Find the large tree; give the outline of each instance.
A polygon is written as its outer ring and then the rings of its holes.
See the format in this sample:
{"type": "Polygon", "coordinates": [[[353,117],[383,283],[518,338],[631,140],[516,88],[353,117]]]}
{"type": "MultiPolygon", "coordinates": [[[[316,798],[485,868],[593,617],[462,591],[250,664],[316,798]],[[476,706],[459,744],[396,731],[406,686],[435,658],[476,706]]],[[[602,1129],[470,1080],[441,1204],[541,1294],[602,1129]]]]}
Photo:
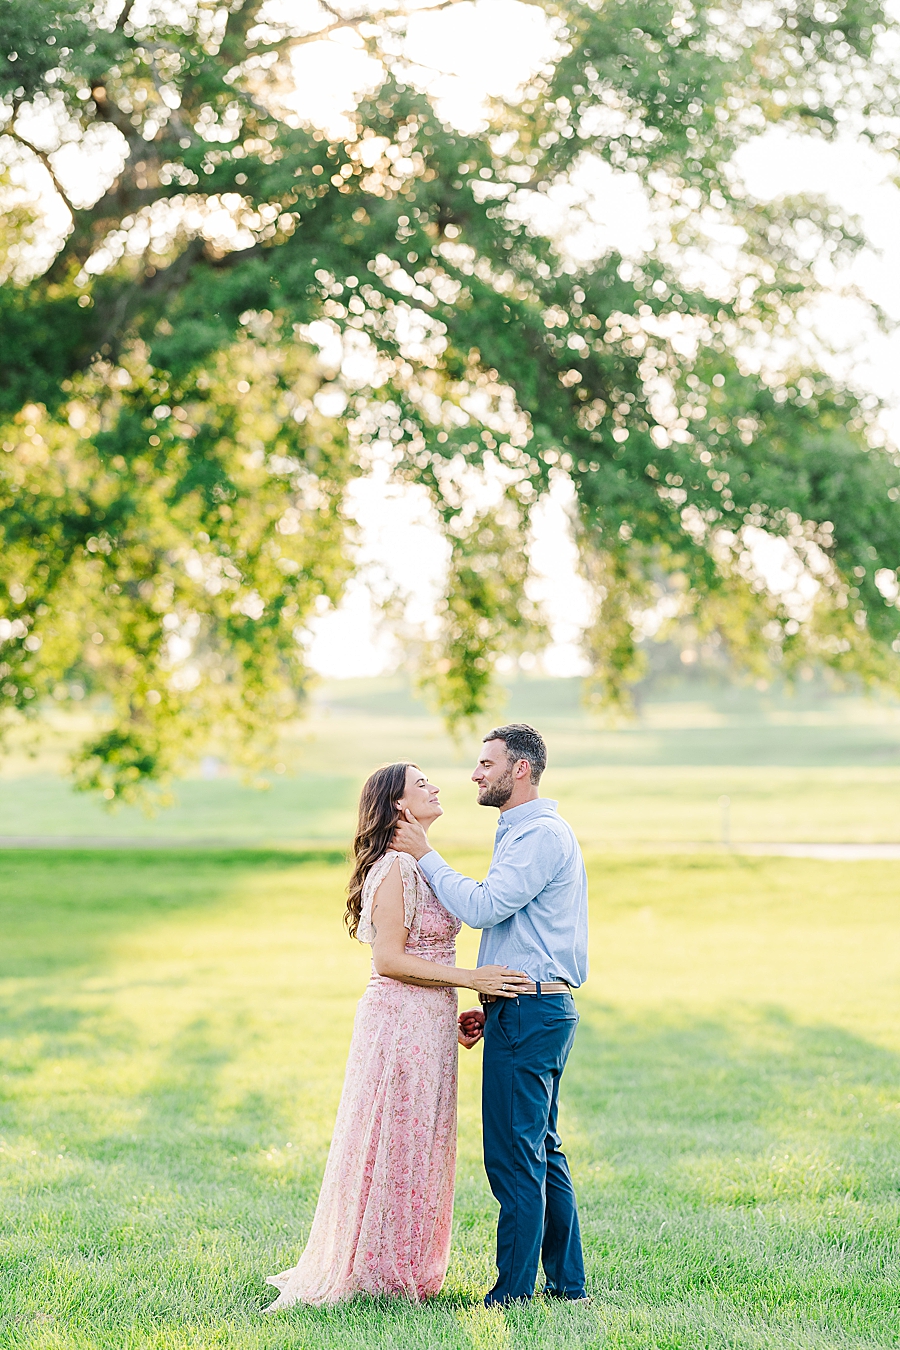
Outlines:
{"type": "Polygon", "coordinates": [[[452,548],[442,639],[427,670],[451,722],[483,708],[497,655],[540,641],[541,617],[526,598],[528,515],[559,473],[575,485],[575,531],[598,611],[586,637],[598,699],[621,700],[640,669],[641,613],[661,606],[750,668],[792,670],[812,660],[888,684],[897,680],[900,461],[880,442],[872,403],[824,372],[796,340],[798,310],[815,294],[820,260],[840,261],[862,245],[857,229],[824,200],[753,201],[735,169],[735,150],[775,122],[823,138],[845,126],[894,153],[899,134],[891,22],[875,0],[703,4],[672,0],[548,4],[556,52],[515,103],[497,106],[484,133],[466,136],[442,123],[403,62],[402,13],[322,9],[315,32],[263,0],[167,3],[1,0],[6,221],[0,314],[0,498],[2,502],[0,700],[18,712],[86,690],[106,697],[104,734],[84,747],[79,777],[112,797],[131,795],[213,734],[249,748],[303,692],[303,624],[338,595],[349,570],[342,491],[376,454],[389,457],[396,476],[427,485],[452,548]],[[601,161],[642,178],[658,239],[638,262],[610,253],[580,268],[533,225],[535,195],[601,161]],[[383,82],[357,106],[343,138],[303,125],[290,109],[292,50],[351,27],[383,63],[383,82]],[[760,531],[784,537],[805,591],[773,593],[753,561],[760,531]],[[62,229],[34,197],[39,175],[66,215],[62,229]],[[480,507],[470,485],[480,477],[493,483],[492,505],[480,507]]]}

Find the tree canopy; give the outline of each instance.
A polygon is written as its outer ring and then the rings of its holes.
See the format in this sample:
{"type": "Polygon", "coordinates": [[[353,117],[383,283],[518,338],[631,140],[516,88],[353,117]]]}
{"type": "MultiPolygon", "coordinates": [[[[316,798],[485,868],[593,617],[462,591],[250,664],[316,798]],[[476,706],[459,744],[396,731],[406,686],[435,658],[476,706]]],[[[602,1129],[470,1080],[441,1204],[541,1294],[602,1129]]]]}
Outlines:
{"type": "Polygon", "coordinates": [[[264,0],[92,3],[88,0],[1,0],[4,216],[0,300],[0,707],[23,714],[50,697],[104,694],[110,716],[78,761],[80,782],[127,799],[214,734],[250,751],[303,692],[305,624],[338,596],[351,568],[343,491],[377,457],[430,492],[452,555],[441,635],[425,671],[451,723],[483,709],[497,656],[541,641],[543,617],[527,597],[529,513],[560,474],[574,485],[574,530],[597,612],[585,639],[598,701],[622,701],[640,670],[642,615],[663,612],[721,646],[744,668],[792,673],[813,662],[883,684],[897,684],[900,460],[880,435],[874,401],[835,377],[797,340],[799,311],[817,294],[823,259],[838,264],[864,245],[858,227],[823,199],[753,200],[735,167],[735,151],[774,124],[826,139],[846,127],[892,154],[900,141],[892,20],[875,0],[547,1],[556,50],[515,101],[495,104],[484,131],[470,135],[443,124],[402,54],[403,12],[321,8],[310,28],[264,0]],[[657,240],[637,261],[611,252],[582,266],[536,227],[532,202],[550,186],[603,165],[641,177],[657,240]],[[341,137],[302,123],[290,106],[295,47],[350,27],[382,63],[383,79],[358,105],[341,137]],[[785,539],[799,584],[775,594],[754,560],[760,532],[785,539]],[[482,477],[494,484],[489,507],[469,488],[482,477]]]}

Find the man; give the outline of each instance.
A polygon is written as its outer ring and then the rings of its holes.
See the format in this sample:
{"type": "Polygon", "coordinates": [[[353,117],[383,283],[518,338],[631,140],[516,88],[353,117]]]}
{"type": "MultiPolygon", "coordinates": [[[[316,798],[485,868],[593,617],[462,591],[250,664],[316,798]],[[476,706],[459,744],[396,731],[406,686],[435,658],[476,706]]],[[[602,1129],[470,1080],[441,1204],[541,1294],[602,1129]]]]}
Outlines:
{"type": "Polygon", "coordinates": [[[587,976],[587,881],[581,852],[571,827],[557,815],[557,803],[539,796],[538,784],[547,760],[543,738],[527,724],[511,724],[488,732],[472,779],[478,786],[478,804],[500,808],[500,816],[491,866],[482,884],[455,872],[429,844],[421,827],[409,816],[397,826],[394,846],[413,855],[444,907],[468,925],[483,930],[478,963],[506,965],[526,973],[534,984],[517,999],[499,999],[459,1017],[464,1036],[483,1027],[484,1049],[482,1100],[485,1168],[493,1194],[500,1204],[497,1241],[497,1281],[484,1300],[487,1306],[532,1298],[540,1260],[546,1277],[545,1294],[574,1302],[586,1299],[583,1259],[575,1194],[557,1128],[559,1082],[574,1039],[578,1018],[571,993],[587,976]]]}

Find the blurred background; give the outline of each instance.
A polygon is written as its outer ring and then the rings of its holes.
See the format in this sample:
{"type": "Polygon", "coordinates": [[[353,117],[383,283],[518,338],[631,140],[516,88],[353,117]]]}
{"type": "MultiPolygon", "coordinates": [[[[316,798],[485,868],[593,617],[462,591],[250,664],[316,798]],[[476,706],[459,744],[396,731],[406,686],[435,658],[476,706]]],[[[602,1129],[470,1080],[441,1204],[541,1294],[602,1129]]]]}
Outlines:
{"type": "MultiPolygon", "coordinates": [[[[494,721],[523,720],[539,727],[548,741],[550,761],[541,792],[556,798],[588,850],[676,850],[819,845],[806,852],[818,857],[827,844],[900,846],[900,708],[890,701],[836,694],[824,683],[810,683],[795,693],[715,681],[712,671],[693,680],[663,674],[642,684],[636,715],[610,725],[585,710],[579,677],[522,676],[500,689],[494,721]]],[[[274,767],[250,782],[224,759],[211,754],[171,789],[171,803],[148,814],[137,805],[110,812],[102,802],[74,791],[66,776],[67,759],[90,720],[57,713],[46,721],[40,741],[12,751],[0,777],[0,843],[7,845],[171,845],[347,849],[352,838],[359,787],[372,768],[398,757],[418,761],[440,786],[447,815],[433,831],[437,847],[489,848],[495,823],[494,813],[477,807],[469,776],[481,741],[473,734],[455,740],[402,673],[366,678],[324,679],[314,688],[307,717],[281,730],[274,767]]],[[[876,846],[867,856],[891,856],[876,846]]]]}

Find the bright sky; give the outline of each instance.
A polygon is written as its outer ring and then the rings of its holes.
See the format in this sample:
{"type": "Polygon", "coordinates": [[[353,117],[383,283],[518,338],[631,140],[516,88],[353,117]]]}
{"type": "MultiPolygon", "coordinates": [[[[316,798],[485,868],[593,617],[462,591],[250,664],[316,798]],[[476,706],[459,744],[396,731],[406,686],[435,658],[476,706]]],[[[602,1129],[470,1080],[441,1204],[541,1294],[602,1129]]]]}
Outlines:
{"type": "MultiPolygon", "coordinates": [[[[860,218],[874,247],[833,283],[831,293],[808,319],[838,349],[833,360],[862,386],[879,394],[891,406],[885,421],[894,438],[900,439],[900,333],[881,334],[851,291],[856,287],[900,323],[900,190],[895,183],[896,163],[849,138],[830,144],[773,130],[739,153],[739,164],[750,192],[763,199],[790,193],[821,193],[860,218]]],[[[398,648],[380,625],[377,600],[393,586],[409,597],[408,620],[433,629],[434,602],[440,592],[446,556],[424,493],[388,485],[384,473],[354,484],[350,507],[359,525],[362,575],[350,588],[340,609],[315,621],[310,658],[315,668],[329,676],[374,675],[392,667],[398,648]]],[[[420,65],[419,79],[437,96],[443,117],[468,131],[477,127],[486,98],[511,94],[552,51],[552,36],[546,16],[535,7],[512,0],[476,0],[414,21],[407,50],[420,65]]],[[[614,246],[626,254],[638,252],[649,237],[650,215],[638,178],[593,162],[572,183],[541,202],[539,222],[582,262],[614,246]]],[[[552,623],[553,644],[541,660],[548,673],[564,675],[583,673],[577,635],[587,616],[587,597],[577,573],[567,514],[571,493],[562,481],[536,513],[532,544],[540,594],[552,623]]],[[[370,77],[370,65],[354,37],[343,33],[338,39],[304,46],[296,56],[298,112],[322,125],[339,125],[341,113],[370,77]]]]}

